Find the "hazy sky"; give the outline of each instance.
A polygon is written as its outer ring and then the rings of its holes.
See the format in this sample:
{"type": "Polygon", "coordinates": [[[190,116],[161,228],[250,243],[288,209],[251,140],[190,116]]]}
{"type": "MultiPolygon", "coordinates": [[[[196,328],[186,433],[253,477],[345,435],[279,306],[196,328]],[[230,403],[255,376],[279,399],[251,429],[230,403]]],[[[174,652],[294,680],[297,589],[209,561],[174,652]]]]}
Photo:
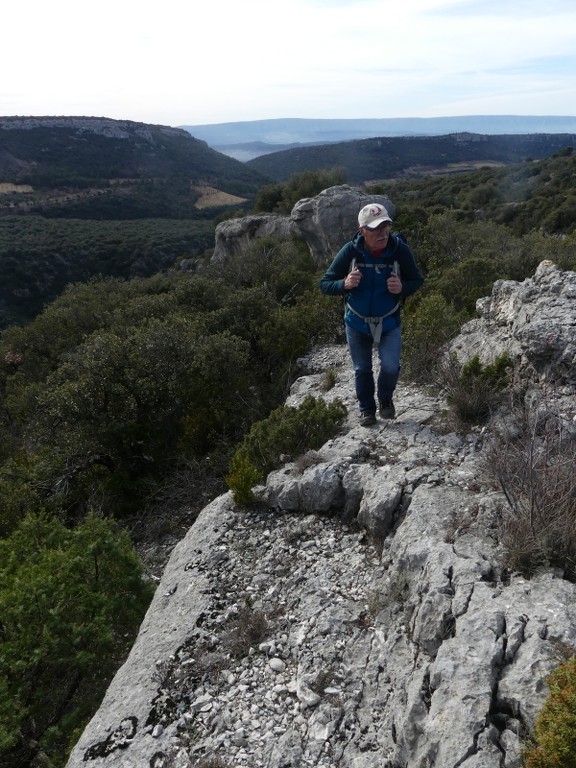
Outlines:
{"type": "Polygon", "coordinates": [[[576,115],[576,2],[572,0],[402,0],[393,3],[385,0],[186,0],[100,0],[89,4],[74,0],[12,0],[2,8],[0,115],[92,115],[177,126],[286,117],[309,118],[424,117],[481,114],[576,115]]]}

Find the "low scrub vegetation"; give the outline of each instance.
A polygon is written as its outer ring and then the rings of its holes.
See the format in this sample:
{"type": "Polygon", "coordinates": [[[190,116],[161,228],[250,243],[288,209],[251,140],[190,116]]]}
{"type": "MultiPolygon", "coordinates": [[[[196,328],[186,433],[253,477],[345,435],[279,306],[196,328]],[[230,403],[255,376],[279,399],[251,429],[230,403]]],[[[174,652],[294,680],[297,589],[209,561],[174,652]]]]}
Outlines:
{"type": "Polygon", "coordinates": [[[497,482],[504,494],[507,504],[500,522],[500,538],[503,546],[506,566],[512,571],[519,572],[529,577],[541,569],[553,567],[560,569],[566,578],[576,582],[576,475],[574,471],[576,464],[576,438],[552,412],[540,412],[530,419],[523,409],[516,409],[516,418],[511,432],[494,436],[485,469],[497,482]]]}
{"type": "Polygon", "coordinates": [[[344,168],[335,167],[326,169],[305,171],[293,174],[285,183],[266,184],[259,190],[254,203],[254,212],[271,212],[285,214],[289,214],[296,203],[301,199],[315,196],[323,190],[329,187],[342,184],[346,181],[346,172],[344,168]]]}
{"type": "Polygon", "coordinates": [[[253,424],[231,461],[231,470],[227,478],[228,485],[233,492],[235,501],[239,504],[247,504],[253,500],[252,487],[260,478],[281,464],[285,455],[295,458],[309,451],[320,448],[330,437],[334,436],[346,415],[346,409],[340,401],[329,404],[321,400],[308,395],[297,409],[283,405],[273,410],[265,419],[253,424]]]}
{"type": "Polygon", "coordinates": [[[0,540],[0,753],[4,766],[29,765],[39,748],[58,765],[58,755],[66,754],[70,742],[79,736],[86,718],[98,706],[111,676],[128,651],[153,591],[142,578],[141,566],[128,537],[111,522],[89,517],[72,531],[50,514],[29,514],[9,536],[0,540]]]}
{"type": "Polygon", "coordinates": [[[549,695],[538,716],[530,744],[526,748],[523,755],[525,768],[576,768],[576,657],[572,657],[557,667],[549,676],[547,680],[549,695]]]}
{"type": "Polygon", "coordinates": [[[225,629],[222,642],[224,649],[235,659],[241,659],[249,654],[250,650],[257,647],[271,634],[273,625],[265,613],[249,604],[245,604],[239,607],[237,614],[230,620],[229,624],[225,629]]]}
{"type": "MultiPolygon", "coordinates": [[[[393,187],[393,199],[400,212],[397,222],[410,229],[418,228],[424,237],[428,237],[426,224],[437,215],[451,212],[455,220],[469,225],[482,224],[487,235],[494,229],[494,239],[506,233],[514,238],[536,233],[552,236],[573,234],[576,230],[576,200],[573,181],[576,155],[569,146],[551,156],[536,160],[531,159],[501,168],[485,168],[466,173],[441,175],[409,181],[396,181],[393,187]]],[[[390,185],[386,183],[370,185],[371,191],[390,194],[390,185]]],[[[474,242],[474,226],[470,243],[474,242]]]]}
{"type": "Polygon", "coordinates": [[[438,383],[443,391],[452,410],[457,424],[466,425],[484,423],[495,406],[501,394],[508,384],[512,362],[508,355],[499,356],[492,363],[483,365],[478,356],[474,356],[464,364],[460,364],[456,356],[452,354],[441,358],[438,363],[437,370],[438,383]]]}
{"type": "Polygon", "coordinates": [[[210,221],[183,219],[153,219],[122,221],[112,221],[97,217],[93,220],[46,218],[39,216],[0,216],[0,328],[17,323],[21,324],[31,322],[46,305],[57,298],[69,284],[89,281],[94,278],[111,277],[127,279],[150,276],[172,267],[179,258],[198,256],[214,245],[214,228],[210,221]]]}
{"type": "MultiPolygon", "coordinates": [[[[72,286],[29,325],[5,329],[0,342],[0,616],[0,762],[7,768],[28,764],[42,752],[56,768],[65,764],[67,753],[96,707],[111,677],[129,649],[151,595],[130,538],[113,531],[134,530],[136,540],[161,530],[160,519],[149,525],[141,524],[167,495],[166,482],[180,471],[203,486],[186,490],[187,522],[206,504],[206,488],[222,487],[231,455],[251,426],[284,401],[294,374],[296,359],[330,334],[332,306],[314,287],[315,271],[307,269],[300,250],[286,246],[275,255],[275,269],[263,284],[259,276],[238,287],[217,273],[179,274],[127,281],[110,279],[72,286]],[[296,261],[299,267],[296,281],[292,270],[296,261]]],[[[308,428],[313,436],[325,425],[321,413],[312,408],[308,428]]]]}
{"type": "Polygon", "coordinates": [[[402,374],[406,379],[420,383],[429,383],[431,372],[438,358],[439,349],[456,335],[463,322],[467,317],[466,313],[457,310],[439,292],[427,292],[418,300],[407,303],[404,311],[403,330],[402,374]]]}
{"type": "MultiPolygon", "coordinates": [[[[62,237],[62,252],[43,240],[51,227],[30,216],[29,262],[8,246],[10,226],[22,235],[21,225],[4,218],[4,251],[0,242],[0,272],[4,269],[17,303],[4,305],[4,322],[34,318],[28,323],[3,329],[0,343],[0,763],[15,768],[46,754],[55,768],[62,768],[72,745],[132,641],[150,595],[133,542],[174,526],[183,505],[188,525],[213,493],[229,485],[238,504],[251,504],[253,485],[289,456],[304,468],[316,449],[337,432],[345,416],[344,405],[308,397],[298,409],[282,405],[297,372],[297,360],[315,344],[342,340],[342,303],[318,292],[319,271],[302,242],[279,243],[266,238],[256,242],[244,260],[231,260],[225,269],[205,263],[198,273],[155,274],[159,252],[164,265],[191,246],[190,237],[206,238],[201,222],[137,225],[126,222],[117,228],[89,221],[52,228],[52,238],[62,237]],[[123,254],[114,277],[91,279],[92,267],[103,275],[119,253],[123,254]],[[41,283],[59,297],[39,311],[45,299],[41,283]],[[78,250],[73,285],[67,263],[78,250]],[[79,239],[68,237],[74,226],[79,239]]],[[[403,379],[429,383],[441,348],[475,312],[476,299],[490,293],[494,279],[524,280],[544,257],[565,269],[576,269],[576,241],[567,224],[559,233],[546,228],[525,200],[532,217],[496,222],[494,179],[484,176],[472,195],[468,182],[435,191],[431,202],[398,186],[399,222],[426,276],[425,286],[404,307],[403,379]],[[483,204],[485,218],[471,208],[483,204]]],[[[576,575],[574,441],[551,417],[526,424],[517,435],[495,445],[491,464],[508,501],[500,532],[509,568],[530,575],[542,567],[560,567],[569,579],[576,575]]],[[[504,357],[485,367],[476,359],[463,366],[448,362],[442,385],[461,423],[479,423],[508,385],[509,363],[504,357]]],[[[259,202],[277,211],[341,178],[336,172],[297,178],[285,189],[268,189],[259,202]]],[[[329,371],[321,388],[334,386],[335,374],[329,371]]]]}

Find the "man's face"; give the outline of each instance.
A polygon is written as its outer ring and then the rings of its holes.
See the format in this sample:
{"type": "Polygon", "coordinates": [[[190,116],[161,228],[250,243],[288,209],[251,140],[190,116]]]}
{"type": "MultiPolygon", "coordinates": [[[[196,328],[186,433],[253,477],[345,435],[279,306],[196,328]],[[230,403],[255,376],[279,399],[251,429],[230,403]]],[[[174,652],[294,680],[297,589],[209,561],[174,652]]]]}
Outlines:
{"type": "Polygon", "coordinates": [[[383,250],[386,246],[388,242],[390,231],[390,222],[383,222],[375,228],[362,227],[360,231],[364,237],[366,247],[369,252],[375,252],[383,250]]]}

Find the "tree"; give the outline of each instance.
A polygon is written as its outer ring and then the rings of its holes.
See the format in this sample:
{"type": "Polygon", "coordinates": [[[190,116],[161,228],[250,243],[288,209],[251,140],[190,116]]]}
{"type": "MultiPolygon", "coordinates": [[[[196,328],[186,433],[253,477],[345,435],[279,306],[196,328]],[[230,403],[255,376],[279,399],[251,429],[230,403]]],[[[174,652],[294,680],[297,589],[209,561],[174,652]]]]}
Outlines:
{"type": "Polygon", "coordinates": [[[37,392],[35,409],[28,428],[30,439],[52,452],[52,488],[70,495],[70,503],[90,495],[93,481],[129,504],[140,495],[139,483],[146,476],[158,476],[183,443],[195,454],[202,454],[224,427],[232,430],[236,422],[232,394],[243,389],[248,365],[248,345],[226,331],[212,333],[203,322],[177,313],[161,320],[155,319],[136,327],[96,332],[70,354],[37,392]]]}
{"type": "Polygon", "coordinates": [[[309,170],[293,174],[285,183],[265,185],[260,190],[255,200],[254,207],[254,212],[271,212],[283,214],[289,214],[298,200],[314,196],[329,187],[345,183],[346,179],[346,170],[342,167],[314,170],[309,170]]]}
{"type": "Polygon", "coordinates": [[[151,588],[143,581],[139,562],[127,536],[108,520],[89,517],[77,529],[69,530],[52,516],[29,515],[9,537],[0,541],[0,702],[0,761],[5,768],[24,764],[23,759],[31,759],[37,749],[43,749],[59,765],[71,738],[82,726],[101,698],[111,675],[128,651],[151,597],[151,588]]]}

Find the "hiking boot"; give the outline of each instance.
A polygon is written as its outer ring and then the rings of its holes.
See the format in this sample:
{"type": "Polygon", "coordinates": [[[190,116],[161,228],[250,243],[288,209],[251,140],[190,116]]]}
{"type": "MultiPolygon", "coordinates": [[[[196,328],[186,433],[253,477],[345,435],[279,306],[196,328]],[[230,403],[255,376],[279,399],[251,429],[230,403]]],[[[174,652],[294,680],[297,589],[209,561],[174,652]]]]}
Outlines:
{"type": "Polygon", "coordinates": [[[379,414],[382,419],[395,419],[395,407],[392,399],[388,400],[382,401],[379,402],[379,414]]]}
{"type": "Polygon", "coordinates": [[[360,422],[360,426],[370,426],[376,423],[376,417],[375,412],[371,411],[365,411],[361,413],[360,422]]]}

